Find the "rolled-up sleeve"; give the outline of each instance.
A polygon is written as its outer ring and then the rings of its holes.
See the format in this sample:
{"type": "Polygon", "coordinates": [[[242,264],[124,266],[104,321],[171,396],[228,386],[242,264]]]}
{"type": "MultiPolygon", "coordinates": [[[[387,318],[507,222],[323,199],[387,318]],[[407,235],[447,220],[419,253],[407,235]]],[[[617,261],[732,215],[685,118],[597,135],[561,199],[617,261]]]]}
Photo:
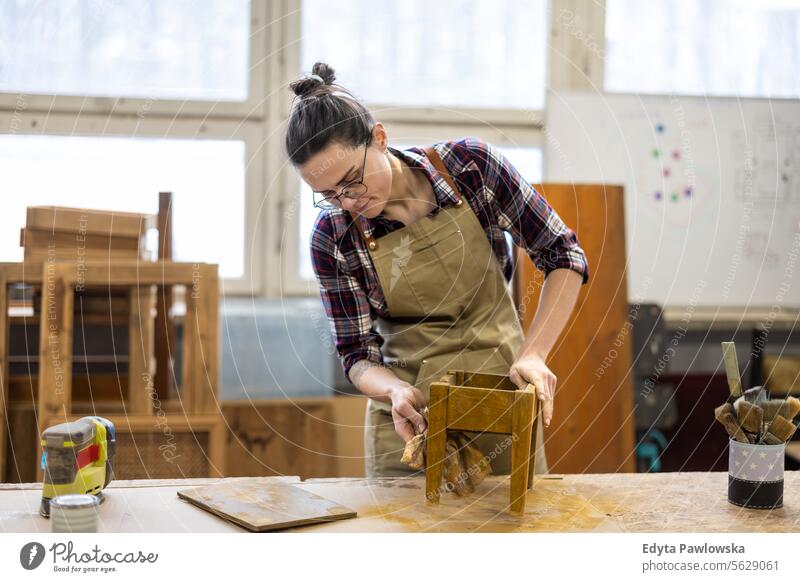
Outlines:
{"type": "Polygon", "coordinates": [[[332,337],[346,376],[349,380],[349,370],[357,361],[366,360],[377,363],[383,362],[380,347],[383,340],[375,330],[375,322],[366,294],[358,280],[348,272],[345,259],[333,235],[333,227],[325,212],[321,212],[312,230],[311,243],[311,253],[312,265],[319,284],[321,298],[330,325],[332,337]]]}
{"type": "Polygon", "coordinates": [[[585,285],[589,277],[589,267],[585,252],[581,247],[575,232],[569,229],[541,194],[532,186],[497,148],[476,138],[468,138],[469,148],[483,176],[492,209],[496,215],[498,226],[510,234],[515,244],[526,250],[536,267],[546,275],[556,269],[564,268],[579,272],[585,285]]]}

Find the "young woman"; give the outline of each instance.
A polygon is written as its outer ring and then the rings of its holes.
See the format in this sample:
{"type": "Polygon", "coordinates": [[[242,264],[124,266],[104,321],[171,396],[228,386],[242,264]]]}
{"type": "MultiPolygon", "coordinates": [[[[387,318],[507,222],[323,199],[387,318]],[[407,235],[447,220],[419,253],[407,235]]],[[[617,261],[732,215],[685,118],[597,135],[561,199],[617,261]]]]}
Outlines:
{"type": "MultiPolygon", "coordinates": [[[[368,477],[409,475],[412,471],[400,462],[404,444],[427,426],[421,412],[426,407],[429,384],[451,369],[507,374],[520,389],[532,383],[541,402],[545,427],[551,423],[556,379],[545,363],[574,306],[580,286],[588,280],[588,263],[575,235],[499,151],[476,137],[440,142],[429,147],[400,150],[390,146],[387,131],[353,95],[335,83],[334,69],[316,62],[311,73],[289,85],[296,95],[284,140],[291,163],[314,192],[316,206],[322,208],[310,240],[313,266],[345,373],[358,390],[369,397],[365,426],[366,473],[368,477]],[[523,336],[507,285],[513,270],[504,232],[508,233],[546,275],[532,328],[523,336]]],[[[509,473],[510,444],[504,436],[482,434],[475,441],[490,458],[494,473],[509,473]]],[[[547,472],[540,422],[536,438],[536,472],[547,472]]]]}

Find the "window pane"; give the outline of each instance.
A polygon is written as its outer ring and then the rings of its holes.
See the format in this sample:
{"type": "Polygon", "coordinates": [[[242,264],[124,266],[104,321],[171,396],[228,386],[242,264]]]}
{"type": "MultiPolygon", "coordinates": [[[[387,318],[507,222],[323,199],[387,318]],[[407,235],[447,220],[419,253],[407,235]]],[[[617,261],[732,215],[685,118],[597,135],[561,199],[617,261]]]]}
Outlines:
{"type": "Polygon", "coordinates": [[[302,71],[310,71],[315,61],[324,61],[336,69],[339,82],[365,100],[378,103],[409,106],[442,106],[541,109],[544,101],[547,24],[546,0],[513,1],[443,0],[433,2],[422,0],[357,0],[346,2],[327,0],[304,0],[302,6],[302,71]]]}
{"type": "Polygon", "coordinates": [[[4,0],[0,5],[0,91],[42,94],[235,101],[246,100],[248,87],[250,19],[249,0],[228,0],[221,2],[186,0],[125,0],[114,2],[91,0],[4,0]]]}
{"type": "Polygon", "coordinates": [[[244,206],[245,142],[235,141],[86,137],[18,136],[0,136],[0,190],[3,200],[0,216],[0,261],[22,261],[22,250],[19,246],[19,230],[25,225],[27,205],[51,205],[137,212],[158,213],[158,191],[173,191],[173,255],[175,260],[219,263],[221,277],[242,277],[244,262],[244,206]]]}
{"type": "MultiPolygon", "coordinates": [[[[310,258],[310,238],[312,228],[319,211],[313,205],[313,196],[310,188],[301,179],[300,197],[299,254],[299,274],[302,279],[313,280],[315,277],[310,258]]],[[[506,148],[498,148],[520,172],[526,180],[532,183],[537,183],[541,181],[542,169],[542,151],[538,148],[516,147],[506,148]]],[[[395,147],[402,149],[411,147],[415,144],[391,144],[395,147]]]]}
{"type": "Polygon", "coordinates": [[[666,0],[643,2],[636,0],[606,0],[606,39],[605,88],[610,91],[700,95],[722,95],[780,97],[800,97],[800,2],[793,0],[666,0]]]}

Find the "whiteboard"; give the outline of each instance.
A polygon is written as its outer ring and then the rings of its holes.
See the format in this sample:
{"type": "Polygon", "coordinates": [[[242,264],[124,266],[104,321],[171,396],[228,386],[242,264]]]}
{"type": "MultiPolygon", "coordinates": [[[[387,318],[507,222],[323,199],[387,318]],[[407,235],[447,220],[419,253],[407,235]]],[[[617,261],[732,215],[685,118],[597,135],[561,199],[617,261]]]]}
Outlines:
{"type": "MultiPolygon", "coordinates": [[[[625,217],[628,287],[630,302],[652,302],[667,306],[800,308],[800,100],[783,100],[623,95],[550,92],[547,112],[544,181],[621,184],[625,186],[625,217]]],[[[589,257],[590,264],[599,262],[597,257],[589,257]]]]}

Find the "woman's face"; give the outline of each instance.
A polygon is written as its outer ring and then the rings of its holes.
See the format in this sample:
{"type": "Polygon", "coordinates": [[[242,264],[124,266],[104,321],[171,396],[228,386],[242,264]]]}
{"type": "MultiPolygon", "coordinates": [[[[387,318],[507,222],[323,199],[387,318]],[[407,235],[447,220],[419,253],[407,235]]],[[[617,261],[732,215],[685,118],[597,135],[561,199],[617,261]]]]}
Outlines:
{"type": "Polygon", "coordinates": [[[354,199],[343,196],[333,203],[354,215],[361,215],[367,218],[374,218],[382,212],[391,192],[392,178],[391,166],[385,153],[387,140],[385,131],[379,122],[373,130],[373,138],[368,146],[363,144],[356,146],[334,142],[297,168],[301,176],[316,194],[318,200],[322,194],[329,195],[341,194],[343,185],[362,180],[367,189],[362,195],[354,199]]]}

